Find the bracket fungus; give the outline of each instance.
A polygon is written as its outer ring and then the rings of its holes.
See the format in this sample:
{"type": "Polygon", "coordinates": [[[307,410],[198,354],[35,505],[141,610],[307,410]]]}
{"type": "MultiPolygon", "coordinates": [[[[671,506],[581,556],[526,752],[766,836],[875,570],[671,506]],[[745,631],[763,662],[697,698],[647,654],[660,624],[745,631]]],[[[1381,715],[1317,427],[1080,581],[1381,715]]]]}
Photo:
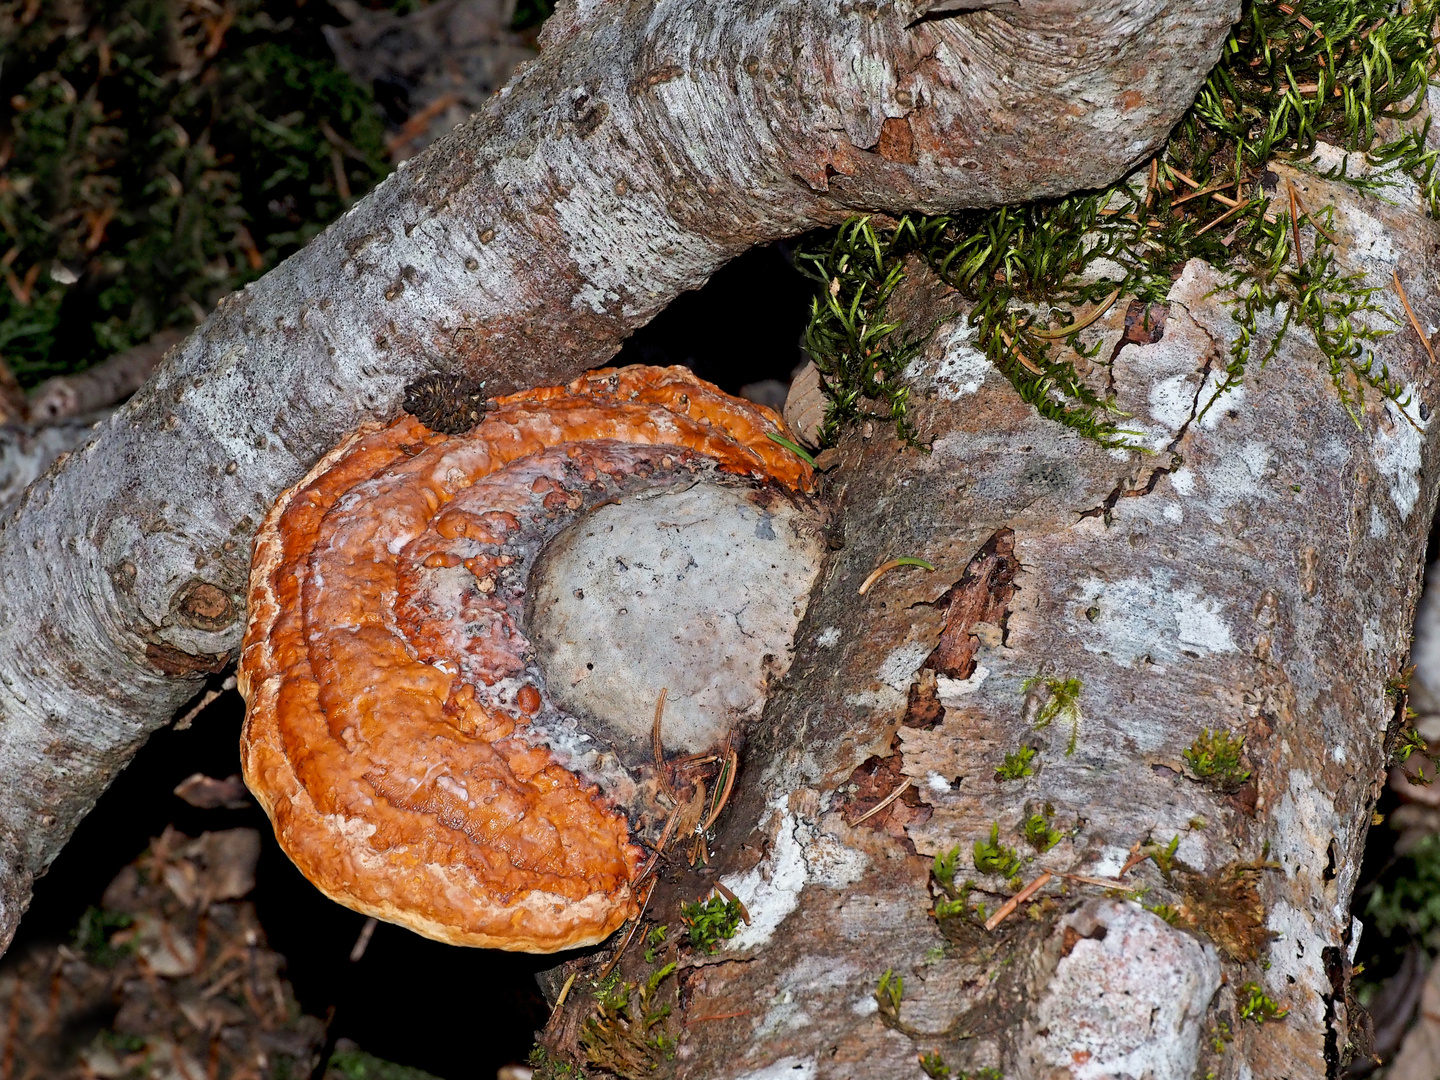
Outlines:
{"type": "Polygon", "coordinates": [[[687,768],[717,760],[733,782],[733,752],[763,705],[767,681],[783,671],[824,547],[807,465],[767,436],[785,430],[774,412],[724,394],[680,368],[633,367],[595,372],[566,386],[534,389],[494,400],[469,432],[446,436],[410,415],[355,431],[278,500],[257,534],[239,684],[248,704],[241,750],[245,780],[270,817],[282,848],[316,887],[341,904],[449,943],[541,952],[597,943],[634,915],[640,862],[703,796],[703,778],[686,787],[687,768]],[[663,725],[650,714],[667,694],[663,725]]]}

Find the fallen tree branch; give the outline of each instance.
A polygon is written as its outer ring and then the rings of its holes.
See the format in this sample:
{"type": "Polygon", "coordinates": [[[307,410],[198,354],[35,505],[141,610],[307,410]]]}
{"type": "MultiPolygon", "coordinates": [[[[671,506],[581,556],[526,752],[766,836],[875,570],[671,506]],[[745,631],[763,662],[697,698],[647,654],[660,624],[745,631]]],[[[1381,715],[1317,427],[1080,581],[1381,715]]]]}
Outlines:
{"type": "Polygon", "coordinates": [[[652,5],[562,7],[546,26],[539,55],[470,122],[411,160],[297,255],[222,304],[81,451],[32,486],[0,529],[0,808],[0,943],[8,942],[38,875],[132,752],[192,694],[197,680],[229,664],[242,631],[250,539],[267,506],[350,428],[397,411],[408,382],[435,369],[466,373],[493,393],[564,380],[612,356],[625,336],[745,248],[836,221],[853,211],[945,210],[1053,195],[1110,181],[1157,146],[1197,91],[1238,5],[1063,0],[921,21],[907,5],[670,0],[652,5]]]}

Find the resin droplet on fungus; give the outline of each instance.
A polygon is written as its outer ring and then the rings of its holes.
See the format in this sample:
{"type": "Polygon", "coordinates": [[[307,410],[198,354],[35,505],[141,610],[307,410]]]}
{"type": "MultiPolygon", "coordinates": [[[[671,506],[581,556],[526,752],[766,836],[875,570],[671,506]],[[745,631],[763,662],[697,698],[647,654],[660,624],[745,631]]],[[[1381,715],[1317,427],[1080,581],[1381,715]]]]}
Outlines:
{"type": "Polygon", "coordinates": [[[597,943],[636,912],[633,884],[643,852],[633,839],[656,833],[665,815],[648,746],[657,688],[668,687],[666,748],[691,753],[733,746],[741,725],[758,718],[768,680],[782,671],[823,550],[817,514],[803,494],[810,470],[765,433],[785,430],[771,411],[725,395],[682,369],[632,368],[596,372],[565,387],[540,388],[492,401],[474,430],[447,437],[409,416],[356,431],[278,501],[257,536],[239,684],[249,704],[241,748],[245,780],[270,816],[283,849],[317,888],[348,907],[450,943],[543,952],[597,943]]]}

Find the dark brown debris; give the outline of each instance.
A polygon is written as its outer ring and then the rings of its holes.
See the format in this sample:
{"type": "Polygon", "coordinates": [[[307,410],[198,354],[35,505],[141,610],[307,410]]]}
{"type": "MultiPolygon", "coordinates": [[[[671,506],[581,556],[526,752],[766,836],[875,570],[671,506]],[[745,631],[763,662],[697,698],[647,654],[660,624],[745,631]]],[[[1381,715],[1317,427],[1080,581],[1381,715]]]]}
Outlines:
{"type": "Polygon", "coordinates": [[[192,806],[202,809],[243,809],[251,805],[250,796],[240,775],[234,774],[223,779],[211,777],[197,772],[184,780],[174,788],[174,794],[192,806]]]}
{"type": "Polygon", "coordinates": [[[239,899],[252,889],[261,840],[253,829],[237,829],[191,838],[169,828],[141,857],[121,871],[105,892],[101,906],[87,912],[72,944],[36,948],[0,968],[0,1019],[4,1032],[0,1057],[7,1080],[89,1080],[137,1076],[215,1080],[258,1080],[311,1075],[324,1039],[324,1023],[301,1012],[287,981],[280,976],[284,958],[268,949],[252,904],[239,899]]]}
{"type": "Polygon", "coordinates": [[[922,667],[958,680],[968,678],[975,669],[974,657],[982,641],[975,632],[979,624],[1003,630],[1015,589],[1013,582],[1019,565],[1014,557],[1014,532],[1006,527],[994,533],[971,559],[960,580],[935,603],[945,607],[946,621],[939,641],[922,667]]]}

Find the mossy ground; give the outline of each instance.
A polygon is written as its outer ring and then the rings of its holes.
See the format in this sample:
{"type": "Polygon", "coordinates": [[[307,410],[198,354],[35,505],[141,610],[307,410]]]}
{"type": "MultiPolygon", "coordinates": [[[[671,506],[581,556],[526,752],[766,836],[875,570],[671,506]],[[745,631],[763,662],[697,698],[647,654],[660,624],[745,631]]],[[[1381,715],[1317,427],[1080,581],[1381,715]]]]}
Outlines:
{"type": "Polygon", "coordinates": [[[82,369],[167,327],[187,328],[209,311],[220,297],[259,276],[298,249],[389,171],[382,123],[368,89],[357,85],[336,66],[321,33],[321,19],[339,20],[327,5],[299,0],[229,0],[221,5],[184,0],[62,0],[40,3],[0,0],[0,278],[0,354],[24,384],[82,369]]]}

